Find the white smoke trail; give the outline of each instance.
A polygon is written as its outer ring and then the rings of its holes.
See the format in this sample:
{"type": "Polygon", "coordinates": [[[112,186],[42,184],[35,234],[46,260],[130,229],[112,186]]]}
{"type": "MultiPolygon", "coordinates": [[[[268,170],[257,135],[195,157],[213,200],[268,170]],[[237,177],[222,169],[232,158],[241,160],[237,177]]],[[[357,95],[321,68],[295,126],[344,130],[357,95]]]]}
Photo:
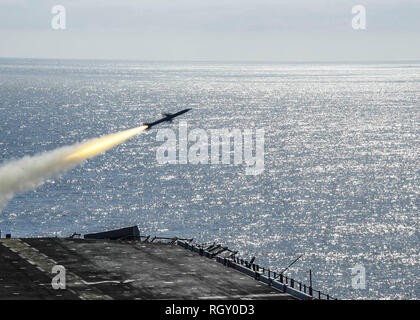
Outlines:
{"type": "Polygon", "coordinates": [[[120,143],[147,129],[148,125],[143,126],[126,130],[98,138],[92,139],[85,142],[63,147],[55,150],[30,157],[26,157],[12,162],[8,162],[0,166],[0,210],[3,208],[7,201],[11,199],[15,193],[33,189],[43,184],[46,179],[72,168],[86,159],[93,157],[106,150],[120,143]]]}
{"type": "Polygon", "coordinates": [[[55,150],[32,156],[27,156],[18,160],[8,162],[0,166],[0,211],[8,201],[11,199],[16,192],[19,192],[33,189],[43,184],[46,179],[72,168],[85,160],[73,161],[61,161],[79,149],[81,144],[77,142],[77,144],[60,148],[55,150]]]}

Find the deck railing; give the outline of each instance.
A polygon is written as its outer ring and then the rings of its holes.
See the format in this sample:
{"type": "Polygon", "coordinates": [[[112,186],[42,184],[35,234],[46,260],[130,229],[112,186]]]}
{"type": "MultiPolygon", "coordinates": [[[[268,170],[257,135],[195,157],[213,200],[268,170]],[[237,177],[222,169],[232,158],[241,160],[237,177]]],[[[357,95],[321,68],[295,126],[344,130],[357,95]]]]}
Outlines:
{"type": "Polygon", "coordinates": [[[314,289],[310,286],[294,279],[283,274],[269,269],[256,264],[252,261],[252,263],[244,259],[237,256],[237,251],[233,251],[218,244],[213,243],[209,246],[206,244],[192,244],[192,239],[188,239],[185,241],[179,239],[175,242],[181,246],[192,251],[194,251],[203,256],[210,258],[214,258],[219,262],[225,265],[236,269],[256,279],[283,291],[303,299],[311,299],[334,300],[330,295],[314,289]]]}
{"type": "Polygon", "coordinates": [[[140,236],[140,241],[145,242],[156,242],[180,245],[186,249],[190,250],[207,257],[211,259],[215,258],[217,262],[224,264],[226,266],[231,267],[269,285],[302,299],[311,299],[334,300],[330,295],[314,289],[311,286],[280,273],[261,266],[254,263],[254,258],[250,262],[242,258],[237,256],[238,252],[216,243],[206,243],[202,244],[194,243],[192,238],[164,237],[160,237],[154,236],[152,239],[150,235],[148,236],[140,236]]]}

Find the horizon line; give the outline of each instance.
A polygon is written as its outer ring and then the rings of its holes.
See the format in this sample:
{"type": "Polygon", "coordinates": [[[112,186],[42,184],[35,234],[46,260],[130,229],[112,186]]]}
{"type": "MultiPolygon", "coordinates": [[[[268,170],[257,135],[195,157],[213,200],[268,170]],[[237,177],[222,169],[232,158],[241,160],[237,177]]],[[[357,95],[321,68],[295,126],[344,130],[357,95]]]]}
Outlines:
{"type": "Polygon", "coordinates": [[[300,60],[296,61],[290,60],[245,60],[237,59],[239,60],[227,59],[157,59],[135,59],[113,58],[71,58],[31,57],[0,57],[1,60],[42,60],[49,61],[53,60],[60,61],[87,61],[110,62],[114,61],[125,62],[144,62],[148,63],[169,62],[183,62],[206,63],[267,63],[290,64],[308,64],[331,63],[406,63],[420,63],[420,59],[414,59],[376,60],[336,60],[300,60]]]}

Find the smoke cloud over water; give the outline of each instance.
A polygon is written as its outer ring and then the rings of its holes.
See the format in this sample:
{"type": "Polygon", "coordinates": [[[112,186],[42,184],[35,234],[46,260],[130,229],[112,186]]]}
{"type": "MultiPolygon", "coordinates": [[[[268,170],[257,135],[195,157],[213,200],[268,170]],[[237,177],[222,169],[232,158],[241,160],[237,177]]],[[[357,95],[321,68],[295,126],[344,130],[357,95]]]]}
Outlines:
{"type": "Polygon", "coordinates": [[[43,184],[46,179],[57,175],[76,166],[81,163],[86,159],[91,158],[128,139],[146,129],[148,126],[142,126],[102,137],[89,140],[85,142],[79,143],[36,155],[32,156],[27,156],[17,160],[8,162],[0,166],[0,211],[8,201],[12,198],[16,192],[31,190],[43,184]]]}

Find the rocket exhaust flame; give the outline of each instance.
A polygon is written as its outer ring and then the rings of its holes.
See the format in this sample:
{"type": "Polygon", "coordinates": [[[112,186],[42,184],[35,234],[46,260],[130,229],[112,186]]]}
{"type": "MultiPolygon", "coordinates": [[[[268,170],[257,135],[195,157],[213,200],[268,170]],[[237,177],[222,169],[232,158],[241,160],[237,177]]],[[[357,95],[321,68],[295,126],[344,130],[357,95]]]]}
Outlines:
{"type": "Polygon", "coordinates": [[[87,159],[95,156],[147,129],[148,125],[143,126],[123,131],[69,146],[64,147],[37,155],[30,157],[25,157],[15,161],[6,163],[0,166],[0,211],[9,199],[13,198],[14,193],[33,189],[43,184],[45,179],[59,174],[74,167],[87,159]]]}
{"type": "Polygon", "coordinates": [[[103,137],[92,140],[81,145],[80,148],[73,153],[64,158],[63,161],[71,163],[74,162],[78,162],[96,155],[116,145],[121,143],[144,130],[149,127],[145,125],[143,126],[127,130],[113,134],[103,137]]]}

